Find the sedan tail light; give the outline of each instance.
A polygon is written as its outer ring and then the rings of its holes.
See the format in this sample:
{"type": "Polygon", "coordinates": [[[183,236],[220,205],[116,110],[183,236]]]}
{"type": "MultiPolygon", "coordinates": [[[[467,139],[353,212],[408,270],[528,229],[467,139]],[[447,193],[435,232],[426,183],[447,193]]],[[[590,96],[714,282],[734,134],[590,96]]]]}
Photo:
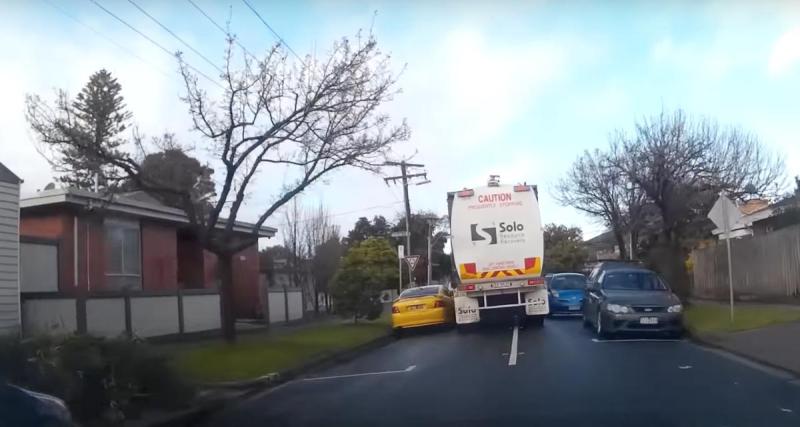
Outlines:
{"type": "Polygon", "coordinates": [[[398,313],[400,312],[399,307],[395,306],[392,306],[392,313],[398,313]]]}
{"type": "Polygon", "coordinates": [[[433,307],[436,308],[443,308],[444,306],[444,302],[441,300],[436,300],[433,307]]]}

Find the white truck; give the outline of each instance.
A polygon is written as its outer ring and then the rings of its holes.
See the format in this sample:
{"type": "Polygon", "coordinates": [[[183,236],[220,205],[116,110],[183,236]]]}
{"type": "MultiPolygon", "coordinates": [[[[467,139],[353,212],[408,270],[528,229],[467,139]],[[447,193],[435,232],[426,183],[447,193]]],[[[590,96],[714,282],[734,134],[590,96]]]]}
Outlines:
{"type": "Polygon", "coordinates": [[[511,319],[518,324],[529,320],[540,326],[549,311],[547,292],[541,275],[543,258],[543,234],[540,217],[537,187],[525,184],[517,185],[500,185],[497,176],[492,175],[486,187],[467,189],[448,193],[452,257],[456,288],[454,294],[456,322],[459,327],[493,318],[511,319]]]}

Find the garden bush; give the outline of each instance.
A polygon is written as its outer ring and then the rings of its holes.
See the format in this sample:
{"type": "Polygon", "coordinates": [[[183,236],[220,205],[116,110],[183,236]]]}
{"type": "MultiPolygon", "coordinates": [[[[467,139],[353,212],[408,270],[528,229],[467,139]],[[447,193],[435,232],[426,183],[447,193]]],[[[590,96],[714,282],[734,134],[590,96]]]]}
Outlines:
{"type": "Polygon", "coordinates": [[[0,339],[0,378],[13,384],[56,396],[64,400],[75,418],[86,423],[98,423],[105,425],[136,417],[143,408],[152,407],[168,409],[179,407],[193,396],[191,387],[179,378],[170,365],[168,360],[143,341],[124,339],[110,339],[88,336],[69,336],[65,337],[40,337],[24,340],[12,337],[0,339]]]}

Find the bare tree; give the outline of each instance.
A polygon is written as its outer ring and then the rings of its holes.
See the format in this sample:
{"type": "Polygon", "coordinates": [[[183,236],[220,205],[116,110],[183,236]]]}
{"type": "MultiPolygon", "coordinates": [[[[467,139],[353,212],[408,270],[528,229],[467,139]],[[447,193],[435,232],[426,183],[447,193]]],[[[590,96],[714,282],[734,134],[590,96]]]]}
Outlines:
{"type": "Polygon", "coordinates": [[[140,156],[117,149],[74,141],[62,142],[107,166],[101,171],[110,182],[129,179],[137,182],[138,187],[155,194],[171,194],[179,199],[194,232],[203,246],[219,258],[222,323],[223,333],[228,341],[235,340],[233,307],[232,258],[237,252],[256,244],[261,227],[280,208],[324,176],[343,167],[355,167],[377,172],[394,143],[408,139],[409,132],[405,123],[395,126],[381,108],[395,95],[397,75],[390,68],[389,57],[380,51],[376,41],[371,35],[365,38],[359,35],[354,42],[344,39],[335,42],[326,58],[318,62],[307,57],[303,63],[293,67],[281,45],[277,45],[258,60],[246,55],[239,57],[234,53],[235,39],[229,36],[221,81],[225,91],[216,100],[200,85],[197,77],[186,63],[180,62],[185,91],[184,99],[201,143],[216,159],[214,170],[221,179],[218,193],[213,200],[197,200],[189,193],[141,173],[140,156]],[[232,231],[258,173],[272,168],[290,179],[272,200],[265,204],[247,236],[232,231]]]}
{"type": "Polygon", "coordinates": [[[646,118],[637,123],[634,137],[621,137],[612,142],[612,152],[620,154],[612,157],[615,167],[623,172],[626,178],[643,192],[645,196],[659,211],[661,222],[657,248],[659,252],[651,254],[650,259],[662,264],[660,269],[682,294],[688,293],[683,265],[687,248],[683,247],[684,241],[698,224],[708,223],[703,219],[721,190],[736,198],[749,194],[768,196],[777,194],[784,179],[784,164],[778,157],[768,152],[755,136],[736,128],[723,128],[713,121],[705,118],[691,119],[681,109],[672,113],[663,112],[653,118],[646,118]]]}
{"type": "Polygon", "coordinates": [[[638,241],[639,219],[644,200],[642,192],[628,181],[622,170],[615,166],[614,155],[597,150],[591,151],[587,150],[574,162],[566,176],[556,184],[556,199],[562,204],[571,206],[601,220],[612,232],[618,245],[621,257],[625,259],[635,254],[629,254],[625,242],[626,233],[634,244],[638,241]]]}
{"type": "Polygon", "coordinates": [[[327,293],[328,282],[333,278],[327,266],[336,263],[337,260],[325,259],[330,256],[336,256],[335,251],[325,250],[322,245],[334,238],[338,244],[339,236],[339,227],[331,222],[330,214],[321,201],[317,206],[306,212],[305,217],[303,231],[305,242],[306,257],[309,261],[309,270],[313,293],[315,313],[319,314],[319,297],[321,292],[327,293]]]}

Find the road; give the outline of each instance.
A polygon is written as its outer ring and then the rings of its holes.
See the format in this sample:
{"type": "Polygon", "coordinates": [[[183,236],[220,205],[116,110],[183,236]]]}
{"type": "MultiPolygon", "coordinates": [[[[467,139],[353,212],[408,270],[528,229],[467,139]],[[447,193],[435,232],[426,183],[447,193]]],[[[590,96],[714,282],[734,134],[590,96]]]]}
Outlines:
{"type": "Polygon", "coordinates": [[[230,407],[210,420],[208,426],[383,426],[470,426],[474,425],[539,426],[800,426],[800,383],[790,377],[685,341],[598,340],[575,319],[548,320],[543,328],[518,330],[517,353],[511,355],[513,331],[509,328],[489,328],[462,335],[453,330],[413,334],[345,364],[294,381],[230,407]]]}

